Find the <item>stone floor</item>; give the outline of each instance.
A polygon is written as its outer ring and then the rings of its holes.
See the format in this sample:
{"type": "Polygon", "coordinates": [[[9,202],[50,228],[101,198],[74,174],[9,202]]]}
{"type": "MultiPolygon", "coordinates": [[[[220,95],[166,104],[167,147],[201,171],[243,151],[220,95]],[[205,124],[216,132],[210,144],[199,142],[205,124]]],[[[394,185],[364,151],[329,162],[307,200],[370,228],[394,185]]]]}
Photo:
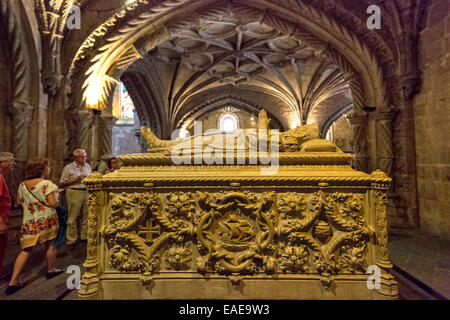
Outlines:
{"type": "Polygon", "coordinates": [[[408,277],[410,277],[426,290],[432,293],[438,299],[450,299],[450,240],[428,235],[416,230],[395,229],[390,231],[389,236],[389,250],[390,258],[396,269],[408,277]]]}
{"type": "MultiPolygon", "coordinates": [[[[446,299],[450,298],[450,240],[446,240],[429,236],[420,232],[411,230],[396,229],[391,231],[389,235],[389,243],[390,257],[395,267],[393,273],[399,283],[399,298],[403,300],[427,300],[446,299]]],[[[46,269],[42,247],[33,252],[24,272],[22,280],[27,283],[26,287],[10,296],[5,296],[4,291],[8,283],[8,279],[0,280],[0,300],[72,300],[77,299],[77,291],[67,289],[66,283],[71,274],[66,273],[49,280],[45,279],[46,269]]],[[[18,232],[21,221],[20,211],[13,211],[10,222],[9,243],[5,265],[11,270],[15,258],[20,250],[18,239],[18,232]]],[[[71,265],[77,265],[84,271],[82,265],[85,259],[86,245],[81,243],[75,251],[70,251],[64,246],[58,251],[57,266],[66,268],[71,265]]]]}
{"type": "MultiPolygon", "coordinates": [[[[77,298],[76,290],[68,290],[66,283],[71,274],[65,273],[49,280],[45,277],[47,271],[43,246],[39,245],[32,253],[20,280],[27,286],[10,296],[5,296],[4,291],[8,284],[9,278],[0,280],[0,300],[42,300],[73,299],[77,298]]],[[[22,217],[20,211],[14,210],[11,215],[9,225],[10,227],[8,237],[9,238],[7,251],[4,263],[5,267],[12,271],[13,264],[16,257],[20,251],[19,236],[19,229],[22,217]]],[[[66,268],[71,265],[76,265],[80,267],[82,272],[84,271],[82,265],[85,261],[86,243],[80,243],[75,251],[68,251],[65,245],[58,250],[56,265],[59,268],[66,268]]]]}

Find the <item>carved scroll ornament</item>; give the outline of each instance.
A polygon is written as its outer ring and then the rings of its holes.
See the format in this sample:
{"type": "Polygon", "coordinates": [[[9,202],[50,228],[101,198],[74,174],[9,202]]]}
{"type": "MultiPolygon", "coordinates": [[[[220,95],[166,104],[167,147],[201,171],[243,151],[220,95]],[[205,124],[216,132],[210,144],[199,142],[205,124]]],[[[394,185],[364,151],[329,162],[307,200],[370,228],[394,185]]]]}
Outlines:
{"type": "Polygon", "coordinates": [[[229,276],[260,273],[319,273],[324,284],[329,285],[336,273],[363,274],[366,268],[367,250],[372,233],[364,218],[363,195],[342,193],[327,193],[320,191],[311,194],[290,192],[278,194],[274,192],[260,193],[236,191],[212,193],[199,191],[195,193],[177,191],[166,195],[152,192],[128,194],[124,193],[112,194],[109,207],[109,222],[101,233],[109,250],[108,262],[110,267],[121,272],[130,272],[151,275],[163,270],[194,270],[200,273],[216,273],[229,276]]]}

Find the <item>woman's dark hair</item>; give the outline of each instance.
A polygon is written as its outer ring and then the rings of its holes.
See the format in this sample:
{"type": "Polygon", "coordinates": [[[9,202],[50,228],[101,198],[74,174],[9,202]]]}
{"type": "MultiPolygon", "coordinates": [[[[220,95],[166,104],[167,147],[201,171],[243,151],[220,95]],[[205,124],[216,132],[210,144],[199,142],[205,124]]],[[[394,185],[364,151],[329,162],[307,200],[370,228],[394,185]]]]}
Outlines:
{"type": "Polygon", "coordinates": [[[108,169],[111,169],[112,167],[112,160],[116,159],[116,157],[111,157],[113,158],[109,158],[107,161],[107,165],[108,169]]]}
{"type": "Polygon", "coordinates": [[[36,158],[38,159],[33,159],[28,162],[25,169],[25,179],[28,180],[32,179],[41,178],[44,171],[46,167],[50,166],[50,160],[46,158],[36,158]]]}

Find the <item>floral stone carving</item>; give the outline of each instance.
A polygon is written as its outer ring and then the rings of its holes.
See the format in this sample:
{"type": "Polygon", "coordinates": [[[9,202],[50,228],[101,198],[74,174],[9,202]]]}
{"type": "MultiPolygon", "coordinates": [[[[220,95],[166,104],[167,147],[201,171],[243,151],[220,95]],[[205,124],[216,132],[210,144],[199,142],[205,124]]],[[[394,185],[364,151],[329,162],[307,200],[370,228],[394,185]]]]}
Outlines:
{"type": "Polygon", "coordinates": [[[257,272],[320,273],[326,283],[331,282],[333,273],[364,273],[366,264],[367,244],[370,240],[371,232],[367,227],[363,215],[362,195],[318,192],[310,194],[289,192],[278,194],[274,192],[256,193],[247,191],[210,193],[197,191],[196,194],[189,192],[177,192],[166,194],[147,193],[115,194],[110,197],[109,222],[102,234],[109,249],[109,263],[112,268],[125,272],[143,272],[154,273],[161,269],[162,263],[167,270],[190,270],[194,260],[196,270],[201,273],[238,274],[252,274],[257,272]],[[159,258],[164,256],[164,262],[159,258]]]}

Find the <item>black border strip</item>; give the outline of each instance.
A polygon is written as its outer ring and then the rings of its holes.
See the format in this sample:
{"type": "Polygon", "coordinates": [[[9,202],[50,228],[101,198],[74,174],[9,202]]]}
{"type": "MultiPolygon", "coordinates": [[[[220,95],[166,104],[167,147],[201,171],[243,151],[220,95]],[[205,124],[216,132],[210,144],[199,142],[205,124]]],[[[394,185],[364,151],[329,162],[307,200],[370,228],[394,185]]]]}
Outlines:
{"type": "Polygon", "coordinates": [[[55,300],[64,300],[64,298],[68,296],[74,289],[66,289],[63,293],[58,296],[55,300]]]}

